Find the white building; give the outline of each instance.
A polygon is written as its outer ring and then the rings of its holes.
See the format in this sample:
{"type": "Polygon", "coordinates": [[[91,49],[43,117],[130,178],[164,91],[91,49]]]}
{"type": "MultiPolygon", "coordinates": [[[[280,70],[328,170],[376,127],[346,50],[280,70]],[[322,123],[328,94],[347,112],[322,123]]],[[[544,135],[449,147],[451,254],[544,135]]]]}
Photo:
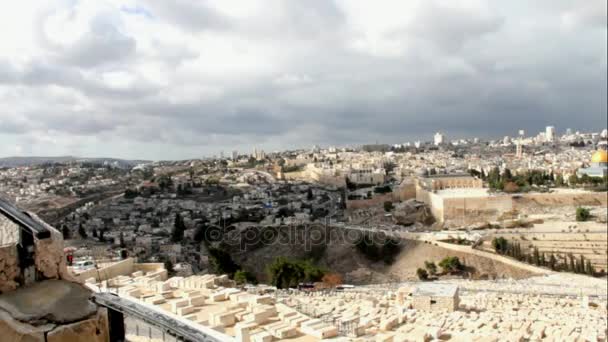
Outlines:
{"type": "Polygon", "coordinates": [[[545,134],[545,138],[547,142],[553,142],[555,139],[555,127],[553,126],[547,126],[546,129],[545,134]]]}
{"type": "Polygon", "coordinates": [[[439,132],[436,132],[434,136],[434,144],[435,146],[442,145],[444,142],[445,138],[443,134],[439,132]]]}

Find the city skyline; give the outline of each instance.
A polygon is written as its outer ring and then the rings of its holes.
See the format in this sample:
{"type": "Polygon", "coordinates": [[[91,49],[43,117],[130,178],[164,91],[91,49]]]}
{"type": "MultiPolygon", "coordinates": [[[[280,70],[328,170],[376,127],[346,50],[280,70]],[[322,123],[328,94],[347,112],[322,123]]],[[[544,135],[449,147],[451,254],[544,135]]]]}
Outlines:
{"type": "Polygon", "coordinates": [[[42,6],[34,1],[21,1],[0,15],[6,27],[0,34],[0,156],[67,155],[159,160],[197,158],[234,150],[250,151],[255,145],[267,151],[316,146],[342,146],[379,142],[432,141],[434,132],[444,132],[448,141],[454,137],[486,139],[517,135],[519,128],[530,134],[555,125],[558,136],[568,129],[599,132],[606,127],[606,1],[537,1],[533,5],[523,1],[492,4],[474,1],[415,1],[360,4],[350,1],[310,1],[305,4],[289,1],[240,3],[226,0],[195,3],[186,1],[158,4],[153,2],[108,0],[98,2],[58,1],[42,6]]]}

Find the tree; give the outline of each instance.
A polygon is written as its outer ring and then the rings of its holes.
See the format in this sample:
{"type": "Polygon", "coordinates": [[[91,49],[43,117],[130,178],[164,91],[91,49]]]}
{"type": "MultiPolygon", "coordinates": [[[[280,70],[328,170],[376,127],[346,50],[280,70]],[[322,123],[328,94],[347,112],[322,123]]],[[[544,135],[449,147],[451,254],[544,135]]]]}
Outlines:
{"type": "Polygon", "coordinates": [[[579,182],[578,178],[576,174],[572,174],[574,175],[569,176],[568,182],[570,186],[574,186],[578,184],[579,182]]]}
{"type": "Polygon", "coordinates": [[[416,272],[419,279],[425,281],[423,280],[428,280],[428,274],[426,270],[421,268],[418,268],[416,272]]]}
{"type": "Polygon", "coordinates": [[[544,252],[540,254],[540,265],[542,266],[546,266],[546,261],[545,254],[544,252]]]}
{"type": "Polygon", "coordinates": [[[556,270],[557,261],[553,253],[552,253],[549,258],[549,266],[551,269],[552,270],[556,270]]]}
{"type": "Polygon", "coordinates": [[[124,235],[122,231],[121,231],[119,235],[119,244],[120,248],[125,248],[126,245],[124,239],[124,235]]]}
{"type": "Polygon", "coordinates": [[[100,229],[98,235],[98,241],[101,242],[105,242],[105,240],[104,235],[105,231],[104,229],[100,229]]]}
{"type": "Polygon", "coordinates": [[[173,274],[174,270],[174,268],[173,264],[169,259],[165,260],[164,265],[165,268],[169,274],[173,274]]]}
{"type": "Polygon", "coordinates": [[[93,238],[98,238],[98,236],[97,229],[93,229],[92,234],[93,238]]]}
{"type": "Polygon", "coordinates": [[[82,239],[86,239],[87,238],[87,234],[82,224],[82,223],[79,224],[78,233],[82,239]]]}
{"type": "Polygon", "coordinates": [[[563,176],[560,174],[558,174],[555,179],[555,186],[558,187],[563,187],[565,183],[563,176]]]}
{"type": "Polygon", "coordinates": [[[184,237],[185,225],[183,220],[180,214],[176,213],[175,215],[174,226],[172,230],[171,237],[171,241],[174,242],[178,242],[182,241],[184,237]]]}
{"type": "Polygon", "coordinates": [[[234,280],[237,284],[241,285],[249,283],[250,284],[257,284],[257,280],[255,276],[251,273],[247,271],[243,270],[239,270],[235,272],[234,276],[234,280]]]}
{"type": "Polygon", "coordinates": [[[580,222],[587,221],[590,217],[590,213],[589,209],[582,207],[577,207],[576,212],[576,221],[580,222]]]}
{"type": "Polygon", "coordinates": [[[209,248],[209,261],[214,273],[219,274],[227,274],[231,277],[241,268],[232,258],[230,254],[221,248],[209,248]]]}
{"type": "Polygon", "coordinates": [[[207,224],[204,223],[202,224],[197,225],[193,238],[193,239],[197,244],[206,240],[206,236],[207,228],[208,228],[207,224]]]}
{"type": "Polygon", "coordinates": [[[136,197],[140,194],[135,190],[134,190],[127,188],[124,193],[124,198],[131,199],[136,197]]]}
{"type": "Polygon", "coordinates": [[[311,188],[308,188],[307,193],[307,200],[310,201],[314,198],[313,193],[311,188]]]}
{"type": "Polygon", "coordinates": [[[568,270],[572,272],[576,272],[576,263],[573,255],[571,254],[569,254],[570,261],[570,265],[568,270]]]}
{"type": "Polygon", "coordinates": [[[388,212],[392,211],[394,207],[392,203],[393,202],[387,201],[385,202],[384,203],[384,209],[387,213],[388,212]]]}
{"type": "Polygon", "coordinates": [[[503,173],[502,178],[505,181],[509,181],[513,178],[511,170],[507,168],[506,167],[503,173]]]}
{"type": "Polygon", "coordinates": [[[268,266],[267,271],[271,284],[281,289],[298,286],[297,285],[302,282],[308,282],[321,280],[325,273],[325,271],[315,266],[309,261],[293,261],[283,257],[277,257],[272,264],[268,266]]]}
{"type": "Polygon", "coordinates": [[[540,256],[539,251],[537,247],[534,247],[533,254],[533,261],[536,266],[540,266],[540,256]]]}
{"type": "Polygon", "coordinates": [[[503,237],[499,237],[497,238],[493,238],[492,243],[493,248],[494,248],[496,253],[500,254],[504,254],[507,250],[508,245],[508,241],[503,237]]]}
{"type": "Polygon", "coordinates": [[[459,258],[455,256],[452,257],[448,256],[440,261],[438,265],[442,268],[445,273],[455,273],[460,271],[463,269],[463,265],[460,262],[459,258]]]}
{"type": "Polygon", "coordinates": [[[434,262],[426,261],[425,262],[425,268],[428,272],[431,275],[435,275],[437,272],[437,267],[435,263],[434,262]]]}
{"type": "Polygon", "coordinates": [[[63,226],[62,224],[62,231],[63,239],[66,240],[70,239],[71,237],[71,232],[69,228],[64,224],[63,226]]]}
{"type": "Polygon", "coordinates": [[[587,260],[585,269],[585,273],[588,275],[593,276],[595,275],[595,271],[592,265],[590,260],[587,260]]]}

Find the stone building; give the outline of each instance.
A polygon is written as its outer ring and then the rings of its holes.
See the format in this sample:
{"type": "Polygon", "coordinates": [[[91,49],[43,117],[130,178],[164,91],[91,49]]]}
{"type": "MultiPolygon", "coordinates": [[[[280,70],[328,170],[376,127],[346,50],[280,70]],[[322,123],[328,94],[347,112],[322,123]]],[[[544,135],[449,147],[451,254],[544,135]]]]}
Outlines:
{"type": "Polygon", "coordinates": [[[415,287],[411,293],[412,301],[412,307],[417,310],[428,311],[442,311],[446,310],[449,312],[457,311],[459,304],[458,286],[451,284],[424,283],[415,287]]]}
{"type": "Polygon", "coordinates": [[[434,175],[423,177],[419,179],[419,187],[421,187],[428,191],[434,191],[448,189],[455,189],[478,188],[483,188],[483,180],[464,174],[455,174],[453,175],[434,175]]]}

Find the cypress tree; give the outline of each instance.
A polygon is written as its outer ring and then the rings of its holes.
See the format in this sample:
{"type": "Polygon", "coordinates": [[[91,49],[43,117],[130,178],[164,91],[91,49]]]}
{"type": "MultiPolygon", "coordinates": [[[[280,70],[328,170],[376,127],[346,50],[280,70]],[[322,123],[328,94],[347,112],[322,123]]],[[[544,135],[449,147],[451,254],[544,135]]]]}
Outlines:
{"type": "Polygon", "coordinates": [[[541,264],[542,266],[546,266],[547,260],[545,256],[545,255],[544,251],[541,255],[541,264]]]}
{"type": "Polygon", "coordinates": [[[586,274],[591,276],[595,276],[594,275],[595,272],[591,263],[590,260],[587,260],[586,267],[586,274]]]}
{"type": "Polygon", "coordinates": [[[534,247],[533,255],[533,259],[534,263],[536,266],[540,266],[540,257],[539,252],[537,247],[534,247]]]}
{"type": "Polygon", "coordinates": [[[572,272],[576,272],[576,267],[574,258],[572,254],[569,255],[570,261],[570,265],[568,271],[572,272]]]}
{"type": "Polygon", "coordinates": [[[553,253],[552,252],[549,258],[549,266],[552,270],[556,270],[556,262],[557,262],[555,257],[553,253]]]}

